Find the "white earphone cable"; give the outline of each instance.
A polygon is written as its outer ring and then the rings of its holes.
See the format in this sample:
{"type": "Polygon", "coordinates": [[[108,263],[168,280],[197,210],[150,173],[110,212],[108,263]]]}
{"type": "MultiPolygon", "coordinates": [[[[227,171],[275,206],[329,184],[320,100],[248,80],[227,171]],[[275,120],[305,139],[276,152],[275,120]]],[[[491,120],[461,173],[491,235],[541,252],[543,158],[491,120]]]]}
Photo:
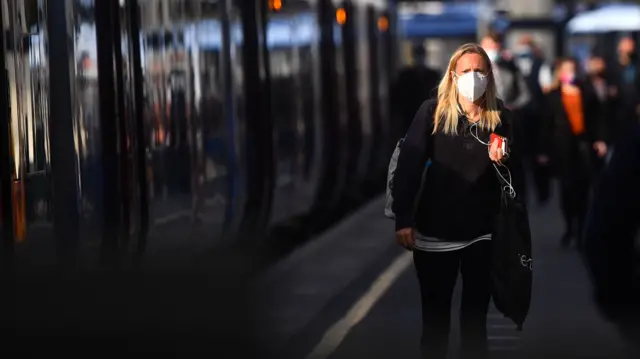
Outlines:
{"type": "MultiPolygon", "coordinates": [[[[510,171],[508,167],[501,164],[499,165],[506,169],[508,179],[503,175],[498,167],[495,163],[492,163],[493,166],[502,180],[504,180],[506,184],[503,189],[511,198],[515,198],[516,192],[512,184],[512,177],[510,171]]],[[[491,144],[483,141],[479,138],[478,134],[477,125],[477,121],[471,125],[470,130],[471,135],[480,143],[488,146],[488,153],[490,153],[490,148],[491,144]],[[475,128],[475,134],[473,129],[475,128]]]]}

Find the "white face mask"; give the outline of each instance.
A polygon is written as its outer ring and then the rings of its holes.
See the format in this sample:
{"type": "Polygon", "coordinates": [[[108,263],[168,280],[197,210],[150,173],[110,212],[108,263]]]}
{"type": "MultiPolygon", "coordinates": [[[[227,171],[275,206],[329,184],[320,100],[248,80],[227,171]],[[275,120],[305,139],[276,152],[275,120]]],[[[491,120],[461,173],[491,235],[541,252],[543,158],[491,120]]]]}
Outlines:
{"type": "Polygon", "coordinates": [[[459,76],[454,73],[456,79],[456,83],[459,93],[464,97],[470,101],[474,102],[484,94],[487,86],[488,80],[487,76],[475,71],[473,72],[469,72],[459,76]]]}
{"type": "Polygon", "coordinates": [[[494,49],[490,50],[485,50],[485,51],[491,62],[495,62],[498,58],[499,57],[499,53],[497,50],[493,50],[494,49]]]}

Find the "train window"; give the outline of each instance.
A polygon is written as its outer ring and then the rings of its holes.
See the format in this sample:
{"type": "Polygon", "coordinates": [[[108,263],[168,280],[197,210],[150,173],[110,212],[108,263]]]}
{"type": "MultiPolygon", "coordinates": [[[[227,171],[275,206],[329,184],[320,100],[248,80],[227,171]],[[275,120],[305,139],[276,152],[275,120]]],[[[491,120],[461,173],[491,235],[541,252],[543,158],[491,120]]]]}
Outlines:
{"type": "MultiPolygon", "coordinates": [[[[141,3],[141,29],[146,39],[142,53],[146,99],[144,125],[148,141],[144,145],[147,150],[147,181],[149,185],[150,219],[152,226],[187,217],[200,218],[204,212],[213,210],[216,214],[209,214],[207,222],[224,220],[224,211],[219,208],[226,203],[229,167],[233,150],[234,120],[238,114],[230,104],[235,103],[233,92],[235,77],[228,84],[225,75],[228,58],[234,51],[236,44],[227,42],[225,38],[238,24],[224,21],[231,10],[226,6],[231,2],[178,0],[174,1],[147,0],[141,3]]],[[[233,68],[228,71],[233,74],[237,69],[233,68]]],[[[242,63],[239,59],[232,62],[242,63]]]]}
{"type": "MultiPolygon", "coordinates": [[[[72,53],[69,60],[73,61],[71,91],[69,98],[72,105],[73,130],[78,188],[78,199],[81,216],[81,230],[88,229],[82,234],[94,237],[98,235],[99,227],[95,223],[101,223],[101,216],[103,212],[102,189],[100,183],[102,160],[102,125],[100,115],[100,100],[98,58],[98,29],[96,25],[95,3],[100,0],[75,1],[71,6],[74,17],[68,20],[72,22],[74,31],[72,53]]],[[[54,117],[50,121],[57,121],[54,117]]]]}
{"type": "Polygon", "coordinates": [[[25,169],[17,169],[17,178],[21,177],[23,173],[27,175],[40,172],[46,169],[48,161],[47,135],[48,115],[48,87],[46,41],[44,30],[45,21],[42,0],[31,0],[22,2],[22,7],[15,1],[9,8],[13,10],[15,15],[12,34],[17,47],[13,53],[14,62],[11,70],[15,88],[16,103],[14,115],[14,134],[19,137],[14,137],[15,144],[20,148],[20,156],[16,153],[15,161],[25,169]]]}
{"type": "Polygon", "coordinates": [[[12,193],[15,241],[20,242],[26,239],[28,224],[42,220],[47,221],[49,197],[47,172],[48,162],[48,127],[49,115],[48,64],[46,40],[46,21],[44,0],[19,1],[15,0],[5,0],[1,3],[4,17],[3,21],[6,46],[2,50],[5,57],[9,95],[10,115],[9,119],[10,141],[13,169],[12,178],[12,193]]]}
{"type": "Polygon", "coordinates": [[[48,79],[41,60],[45,55],[41,42],[44,40],[40,34],[35,36],[28,36],[31,44],[28,54],[31,71],[29,86],[30,109],[25,109],[30,112],[27,116],[27,122],[26,126],[27,130],[26,138],[27,148],[27,169],[29,173],[44,171],[47,163],[46,154],[46,129],[48,118],[48,112],[47,85],[48,79]]]}

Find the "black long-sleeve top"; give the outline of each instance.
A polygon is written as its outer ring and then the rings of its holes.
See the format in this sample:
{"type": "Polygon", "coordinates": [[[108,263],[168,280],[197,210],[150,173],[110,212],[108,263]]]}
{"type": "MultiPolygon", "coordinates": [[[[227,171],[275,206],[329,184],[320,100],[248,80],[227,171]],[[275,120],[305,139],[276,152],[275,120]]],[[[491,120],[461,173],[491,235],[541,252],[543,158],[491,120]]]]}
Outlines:
{"type": "MultiPolygon", "coordinates": [[[[453,241],[465,241],[493,232],[494,219],[500,207],[501,185],[488,154],[488,146],[481,143],[472,136],[471,130],[485,143],[489,142],[490,132],[471,125],[468,119],[461,115],[458,120],[459,125],[457,135],[447,135],[440,131],[432,135],[434,115],[437,103],[435,99],[424,102],[416,114],[404,141],[398,160],[394,179],[393,194],[394,199],[393,208],[396,218],[396,230],[413,226],[423,235],[453,241]],[[424,184],[420,192],[425,165],[430,158],[431,164],[424,177],[424,184]]],[[[501,117],[501,125],[493,132],[507,138],[509,147],[513,149],[512,113],[500,101],[501,117]]],[[[517,192],[519,186],[514,184],[517,192]]]]}

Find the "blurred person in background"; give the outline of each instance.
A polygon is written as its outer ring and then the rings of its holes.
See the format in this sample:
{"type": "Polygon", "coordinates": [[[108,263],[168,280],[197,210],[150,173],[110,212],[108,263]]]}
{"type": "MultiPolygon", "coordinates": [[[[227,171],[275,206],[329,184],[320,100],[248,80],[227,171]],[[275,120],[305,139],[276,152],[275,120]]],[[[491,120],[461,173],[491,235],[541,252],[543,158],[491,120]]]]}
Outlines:
{"type": "Polygon", "coordinates": [[[514,60],[525,79],[530,90],[532,89],[535,91],[530,91],[534,101],[540,102],[540,93],[545,93],[549,91],[553,83],[553,65],[548,63],[545,59],[543,51],[534,40],[533,36],[529,34],[524,34],[519,38],[518,43],[513,52],[514,60]]]}
{"type": "Polygon", "coordinates": [[[592,202],[585,231],[584,246],[584,254],[586,265],[590,272],[593,285],[596,304],[606,318],[616,324],[623,337],[631,344],[636,358],[640,356],[640,185],[640,126],[636,125],[634,130],[620,141],[604,172],[592,202]]]}
{"type": "Polygon", "coordinates": [[[481,45],[491,60],[496,79],[496,85],[498,92],[498,97],[502,99],[507,107],[512,110],[520,110],[525,108],[531,100],[531,96],[526,83],[511,54],[503,49],[503,39],[501,35],[492,31],[489,35],[482,39],[481,45]]]}
{"type": "Polygon", "coordinates": [[[539,120],[543,114],[542,108],[545,102],[545,93],[550,90],[553,80],[553,69],[544,59],[542,52],[536,44],[530,34],[525,34],[518,40],[518,44],[513,52],[513,57],[524,79],[531,98],[529,102],[524,106],[521,117],[523,122],[520,137],[524,143],[523,148],[524,154],[523,162],[531,166],[538,202],[544,203],[550,198],[550,174],[548,166],[535,160],[535,145],[538,141],[536,136],[540,122],[539,120]]]}
{"type": "Polygon", "coordinates": [[[545,108],[547,113],[541,117],[542,123],[538,137],[540,141],[538,149],[539,155],[537,160],[543,163],[550,162],[553,172],[560,182],[560,204],[565,223],[566,230],[561,239],[562,246],[567,248],[573,239],[580,239],[586,216],[593,169],[592,170],[593,157],[601,158],[606,155],[607,147],[604,141],[604,136],[601,115],[601,106],[596,94],[578,78],[578,66],[574,59],[564,58],[558,60],[555,69],[555,82],[552,90],[547,95],[545,108]]]}
{"type": "MultiPolygon", "coordinates": [[[[517,120],[514,124],[514,130],[517,138],[523,138],[526,132],[525,128],[524,113],[531,100],[531,96],[524,78],[515,62],[512,54],[503,48],[503,38],[501,34],[492,31],[482,39],[481,46],[490,58],[498,92],[498,96],[504,103],[507,108],[516,113],[517,120]]],[[[521,198],[526,199],[526,192],[525,175],[521,165],[511,172],[514,181],[523,184],[519,191],[521,198]]],[[[512,149],[511,158],[518,162],[524,162],[524,153],[526,153],[526,143],[517,143],[512,149]]]]}
{"type": "MultiPolygon", "coordinates": [[[[591,56],[587,61],[586,72],[587,70],[587,76],[584,84],[588,89],[588,90],[596,95],[596,99],[599,101],[601,114],[599,115],[603,122],[603,131],[606,131],[607,139],[610,140],[609,135],[616,129],[613,128],[614,122],[607,118],[606,114],[612,113],[613,108],[611,106],[612,98],[609,91],[610,86],[606,76],[606,62],[602,57],[596,56],[591,56]]],[[[596,170],[596,174],[600,173],[604,165],[604,159],[596,158],[594,165],[596,170]]],[[[611,144],[609,140],[607,143],[608,148],[611,148],[611,144]]]]}
{"type": "Polygon", "coordinates": [[[638,123],[638,116],[640,112],[640,64],[638,59],[634,40],[630,37],[624,37],[619,42],[617,51],[618,53],[617,61],[609,66],[610,93],[612,100],[612,107],[614,110],[614,121],[613,130],[611,139],[614,145],[618,138],[629,131],[634,125],[638,123]]]}
{"type": "MultiPolygon", "coordinates": [[[[462,275],[463,289],[460,319],[462,358],[487,359],[488,355],[486,320],[491,293],[491,243],[495,217],[500,210],[501,186],[493,164],[507,160],[504,153],[498,150],[496,144],[487,146],[492,132],[507,138],[509,144],[513,143],[512,129],[515,115],[497,98],[497,90],[490,60],[482,48],[475,44],[464,44],[452,55],[446,72],[439,86],[437,99],[425,101],[417,112],[405,139],[397,163],[393,189],[396,236],[399,244],[412,251],[421,293],[423,331],[421,341],[424,358],[443,359],[448,355],[452,297],[459,271],[462,275]],[[430,159],[431,164],[423,179],[424,165],[430,159]]],[[[517,165],[512,157],[508,166],[512,169],[517,165]]]]}
{"type": "Polygon", "coordinates": [[[586,72],[587,70],[587,81],[584,85],[589,85],[595,92],[600,103],[606,105],[608,104],[611,98],[609,90],[609,83],[606,77],[606,64],[604,59],[599,56],[591,56],[587,61],[586,72]]]}
{"type": "Polygon", "coordinates": [[[413,117],[422,103],[427,99],[435,97],[437,87],[441,77],[439,72],[426,66],[426,52],[423,44],[415,44],[413,48],[413,54],[414,64],[406,67],[400,71],[392,85],[390,98],[393,117],[395,119],[394,124],[403,126],[399,131],[402,137],[406,132],[411,124],[413,117]]]}

